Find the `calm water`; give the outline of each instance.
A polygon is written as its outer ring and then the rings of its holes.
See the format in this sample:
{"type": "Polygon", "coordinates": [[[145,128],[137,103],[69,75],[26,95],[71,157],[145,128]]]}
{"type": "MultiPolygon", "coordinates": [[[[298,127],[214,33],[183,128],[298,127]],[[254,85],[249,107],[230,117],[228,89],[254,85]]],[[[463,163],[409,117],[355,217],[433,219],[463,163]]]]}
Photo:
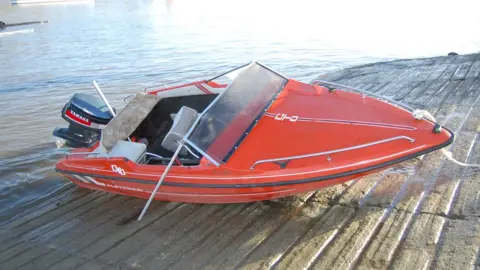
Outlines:
{"type": "Polygon", "coordinates": [[[0,204],[7,212],[9,207],[27,202],[60,186],[64,181],[55,174],[52,167],[57,158],[51,134],[53,127],[66,124],[60,117],[60,109],[73,93],[79,91],[94,93],[90,81],[97,80],[114,105],[121,106],[121,98],[146,86],[169,80],[204,78],[234,66],[254,60],[258,60],[289,76],[306,81],[321,73],[358,64],[400,58],[445,55],[449,52],[468,53],[480,51],[479,4],[457,1],[447,5],[434,2],[398,1],[394,4],[383,1],[317,1],[203,0],[133,1],[94,1],[81,3],[21,6],[0,5],[0,20],[12,23],[21,21],[48,20],[48,24],[19,27],[0,32],[0,158],[0,204]]]}

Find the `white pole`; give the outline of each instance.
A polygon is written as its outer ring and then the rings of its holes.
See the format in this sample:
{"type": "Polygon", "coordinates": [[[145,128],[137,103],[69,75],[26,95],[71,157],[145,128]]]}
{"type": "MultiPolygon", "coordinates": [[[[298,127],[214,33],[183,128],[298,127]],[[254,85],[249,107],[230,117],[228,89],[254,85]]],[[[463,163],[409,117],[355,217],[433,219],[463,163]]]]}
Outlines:
{"type": "Polygon", "coordinates": [[[184,142],[182,141],[183,142],[179,142],[179,145],[177,149],[171,159],[165,170],[157,184],[150,197],[143,209],[138,219],[139,220],[141,220],[145,214],[151,203],[159,188],[166,176],[168,172],[171,168],[172,167],[174,162],[183,146],[184,142]]]}
{"type": "Polygon", "coordinates": [[[93,81],[93,83],[97,91],[107,106],[109,110],[115,118],[116,115],[113,109],[104,95],[102,91],[96,82],[97,81],[93,81]]]}
{"type": "MultiPolygon", "coordinates": [[[[113,116],[114,118],[116,115],[113,109],[104,95],[98,84],[97,84],[95,80],[94,79],[93,84],[106,105],[113,116]]],[[[130,137],[127,137],[128,141],[131,141],[130,137]]]]}

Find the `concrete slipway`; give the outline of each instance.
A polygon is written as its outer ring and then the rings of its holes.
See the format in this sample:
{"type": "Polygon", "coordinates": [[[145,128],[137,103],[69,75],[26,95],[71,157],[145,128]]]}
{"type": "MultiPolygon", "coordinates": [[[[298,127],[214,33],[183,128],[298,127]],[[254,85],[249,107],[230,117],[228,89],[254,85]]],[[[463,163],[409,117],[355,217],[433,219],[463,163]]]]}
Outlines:
{"type": "MultiPolygon", "coordinates": [[[[480,175],[478,169],[464,168],[445,160],[440,151],[399,164],[396,168],[316,192],[274,201],[229,205],[201,205],[163,202],[155,202],[142,222],[134,221],[146,201],[132,198],[80,189],[71,184],[27,207],[21,208],[17,216],[2,216],[0,234],[0,269],[229,269],[233,268],[244,269],[387,269],[480,269],[480,175]]],[[[480,164],[480,54],[472,54],[421,59],[402,60],[358,66],[319,77],[325,79],[387,95],[432,112],[440,123],[455,132],[457,138],[450,148],[458,160],[480,164]]]]}

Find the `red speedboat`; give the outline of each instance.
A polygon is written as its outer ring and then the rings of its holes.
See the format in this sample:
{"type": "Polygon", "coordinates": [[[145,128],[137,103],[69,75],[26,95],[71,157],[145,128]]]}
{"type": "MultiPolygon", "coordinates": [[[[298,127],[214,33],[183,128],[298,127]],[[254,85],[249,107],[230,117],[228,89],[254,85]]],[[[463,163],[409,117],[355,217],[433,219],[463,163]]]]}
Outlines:
{"type": "MultiPolygon", "coordinates": [[[[412,109],[407,106],[346,87],[335,87],[335,83],[321,82],[306,84],[286,77],[256,62],[246,65],[207,80],[137,93],[119,113],[94,106],[105,115],[106,126],[102,127],[99,138],[83,148],[76,148],[56,164],[56,170],[81,187],[137,197],[161,200],[202,203],[234,203],[273,199],[315,190],[345,182],[383,169],[409,159],[443,148],[453,141],[453,133],[432,121],[415,116],[412,109]],[[161,178],[158,191],[153,191],[161,178]]],[[[70,112],[68,117],[88,125],[92,115],[70,112]]],[[[69,112],[70,104],[64,108],[64,114],[69,112]]],[[[76,99],[77,108],[83,106],[76,99]]]]}

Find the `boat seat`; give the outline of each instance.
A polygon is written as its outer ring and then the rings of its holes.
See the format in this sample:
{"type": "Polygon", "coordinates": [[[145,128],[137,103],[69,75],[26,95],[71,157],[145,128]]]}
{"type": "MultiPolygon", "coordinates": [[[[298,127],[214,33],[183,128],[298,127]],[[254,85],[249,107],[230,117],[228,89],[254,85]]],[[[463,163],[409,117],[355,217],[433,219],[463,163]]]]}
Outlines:
{"type": "MultiPolygon", "coordinates": [[[[166,135],[161,144],[163,148],[172,152],[175,152],[178,147],[179,143],[183,138],[192,126],[196,120],[199,113],[195,110],[186,106],[183,106],[174,117],[172,126],[170,130],[166,135]]],[[[180,155],[186,155],[188,154],[187,150],[184,148],[180,151],[180,155]]]]}
{"type": "MultiPolygon", "coordinates": [[[[118,141],[111,150],[105,154],[110,158],[118,157],[122,157],[126,158],[131,161],[137,163],[144,163],[146,155],[146,145],[142,143],[133,142],[127,141],[118,141]]],[[[93,151],[97,153],[100,152],[104,152],[99,146],[93,151]]],[[[99,157],[99,155],[91,155],[91,157],[99,157]]]]}
{"type": "Polygon", "coordinates": [[[127,141],[118,141],[112,149],[108,154],[109,157],[124,157],[135,163],[143,163],[145,158],[146,152],[146,145],[142,143],[133,142],[127,141]]]}

